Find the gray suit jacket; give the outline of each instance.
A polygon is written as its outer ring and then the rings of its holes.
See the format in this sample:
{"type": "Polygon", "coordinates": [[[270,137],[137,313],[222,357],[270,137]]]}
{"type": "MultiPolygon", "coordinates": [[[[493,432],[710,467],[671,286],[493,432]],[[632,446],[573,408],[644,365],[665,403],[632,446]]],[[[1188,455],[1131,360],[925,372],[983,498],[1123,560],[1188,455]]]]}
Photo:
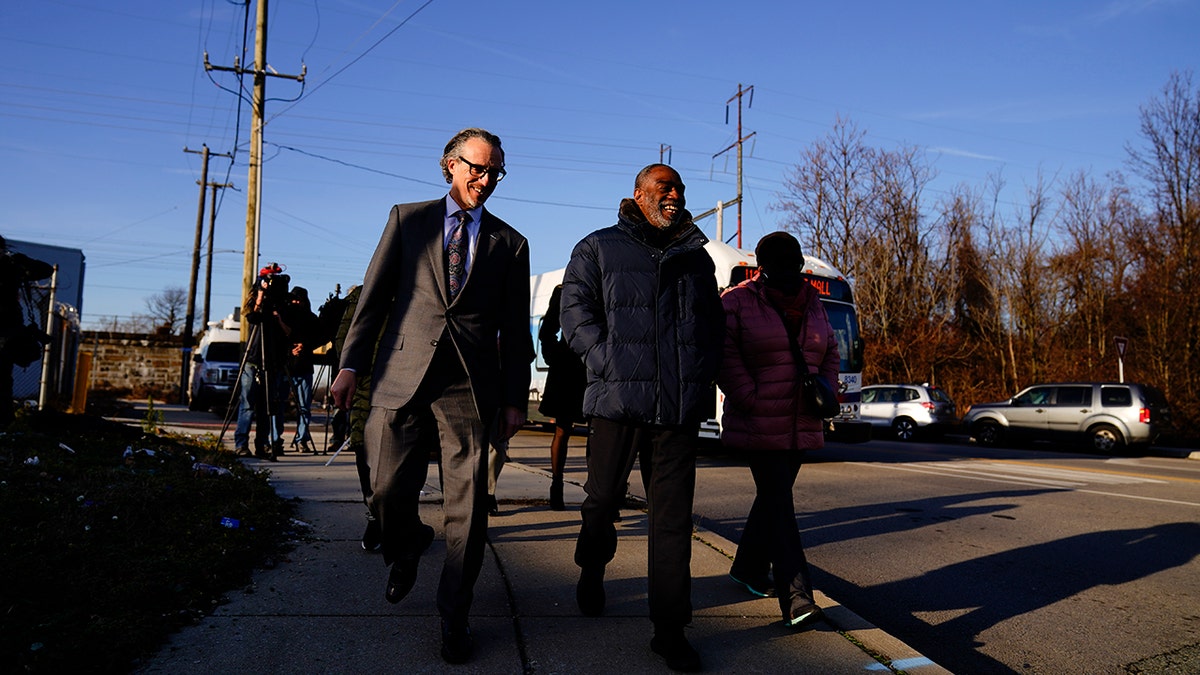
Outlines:
{"type": "Polygon", "coordinates": [[[530,296],[528,243],[520,233],[485,209],[482,214],[477,247],[464,285],[453,304],[449,304],[444,260],[443,233],[445,198],[431,201],[394,206],[365,276],[360,298],[344,346],[340,367],[362,372],[373,367],[372,406],[398,409],[410,401],[423,379],[440,340],[451,339],[470,379],[475,402],[481,416],[490,416],[499,405],[512,405],[524,409],[528,404],[531,362],[534,356],[529,319],[530,296]]]}

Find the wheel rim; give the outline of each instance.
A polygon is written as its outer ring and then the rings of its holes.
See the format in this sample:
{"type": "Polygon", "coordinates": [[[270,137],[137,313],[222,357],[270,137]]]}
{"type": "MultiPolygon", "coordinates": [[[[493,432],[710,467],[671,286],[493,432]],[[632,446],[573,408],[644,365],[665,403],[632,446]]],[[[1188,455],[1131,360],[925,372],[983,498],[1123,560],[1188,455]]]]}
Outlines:
{"type": "Polygon", "coordinates": [[[906,441],[911,440],[915,432],[915,426],[911,421],[904,419],[894,421],[894,427],[895,435],[898,440],[906,441]]]}
{"type": "Polygon", "coordinates": [[[1106,428],[1097,429],[1093,434],[1093,444],[1095,449],[1107,453],[1112,452],[1118,443],[1115,433],[1111,430],[1106,428]]]}
{"type": "Polygon", "coordinates": [[[977,434],[977,437],[980,442],[985,445],[994,445],[998,439],[998,429],[994,424],[986,423],[979,427],[977,434]]]}

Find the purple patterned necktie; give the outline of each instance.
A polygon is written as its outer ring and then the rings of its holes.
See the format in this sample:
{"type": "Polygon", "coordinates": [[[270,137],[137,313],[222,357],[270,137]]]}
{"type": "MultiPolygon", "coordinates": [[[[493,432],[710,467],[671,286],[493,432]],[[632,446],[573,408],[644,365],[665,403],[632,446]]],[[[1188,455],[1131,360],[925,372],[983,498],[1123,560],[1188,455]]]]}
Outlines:
{"type": "Polygon", "coordinates": [[[450,300],[453,301],[461,290],[466,274],[466,249],[468,239],[466,235],[466,224],[471,221],[471,216],[466,211],[460,210],[451,215],[459,221],[452,231],[446,250],[447,256],[447,268],[449,295],[450,300]]]}

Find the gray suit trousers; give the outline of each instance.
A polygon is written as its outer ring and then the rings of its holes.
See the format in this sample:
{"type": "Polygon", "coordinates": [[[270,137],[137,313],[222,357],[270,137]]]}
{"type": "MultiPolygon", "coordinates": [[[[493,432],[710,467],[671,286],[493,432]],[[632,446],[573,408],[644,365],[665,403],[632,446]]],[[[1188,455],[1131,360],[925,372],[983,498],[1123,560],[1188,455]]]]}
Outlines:
{"type": "Polygon", "coordinates": [[[472,602],[474,585],[481,570],[486,540],[487,516],[485,500],[488,481],[486,443],[489,430],[482,420],[495,417],[490,412],[482,417],[476,407],[469,380],[451,340],[443,338],[413,399],[400,409],[372,407],[364,429],[364,442],[373,484],[368,506],[381,524],[383,559],[388,565],[413,550],[421,523],[418,509],[420,494],[426,483],[431,452],[440,449],[440,465],[444,502],[444,524],[446,554],[437,595],[439,613],[446,619],[466,619],[472,602]]]}

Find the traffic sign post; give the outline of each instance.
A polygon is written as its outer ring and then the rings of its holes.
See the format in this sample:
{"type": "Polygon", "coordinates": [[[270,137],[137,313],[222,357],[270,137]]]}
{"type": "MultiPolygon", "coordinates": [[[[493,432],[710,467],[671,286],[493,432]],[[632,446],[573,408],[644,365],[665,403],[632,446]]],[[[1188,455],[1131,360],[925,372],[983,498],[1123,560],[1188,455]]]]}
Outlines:
{"type": "Polygon", "coordinates": [[[1114,342],[1118,357],[1119,377],[1118,381],[1122,383],[1124,382],[1124,375],[1123,362],[1128,342],[1128,338],[1121,336],[1114,336],[1114,342]]]}

